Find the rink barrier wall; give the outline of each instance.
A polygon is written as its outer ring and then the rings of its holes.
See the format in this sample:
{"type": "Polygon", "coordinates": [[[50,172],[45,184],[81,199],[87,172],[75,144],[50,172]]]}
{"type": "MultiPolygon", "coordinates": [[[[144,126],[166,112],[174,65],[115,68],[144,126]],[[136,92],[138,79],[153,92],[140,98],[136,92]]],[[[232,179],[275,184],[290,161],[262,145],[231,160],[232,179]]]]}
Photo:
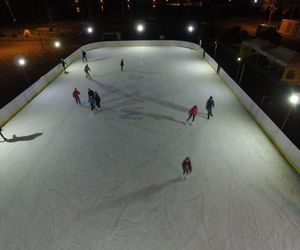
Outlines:
{"type": "Polygon", "coordinates": [[[281,153],[287,160],[294,169],[300,174],[300,151],[276,125],[260,108],[240,87],[221,67],[219,73],[221,78],[230,89],[237,97],[242,104],[246,109],[252,116],[266,134],[281,153]]]}
{"type": "Polygon", "coordinates": [[[207,53],[205,53],[205,58],[209,64],[214,70],[215,71],[217,72],[218,70],[218,65],[212,57],[207,53]]]}
{"type": "MultiPolygon", "coordinates": [[[[245,108],[253,117],[262,128],[274,144],[295,169],[300,174],[300,151],[282,132],[273,122],[252,100],[235,82],[215,61],[212,57],[205,53],[205,58],[209,64],[215,71],[219,73],[220,77],[237,97],[245,108]]],[[[52,82],[57,77],[63,72],[62,66],[59,64],[51,70],[0,110],[0,126],[2,126],[6,123],[32,100],[52,82]]],[[[75,51],[65,59],[67,66],[76,60],[81,59],[81,50],[86,50],[86,51],[100,48],[115,47],[125,47],[148,46],[174,46],[187,48],[199,52],[199,56],[202,56],[204,51],[198,44],[182,41],[154,40],[155,41],[147,40],[140,40],[136,41],[124,41],[102,42],[98,42],[85,45],[75,51]]]]}
{"type": "Polygon", "coordinates": [[[33,99],[44,89],[62,72],[62,67],[61,69],[60,65],[55,66],[55,67],[33,84],[24,91],[5,106],[0,110],[0,127],[1,127],[5,124],[15,115],[22,109],[33,99]]]}

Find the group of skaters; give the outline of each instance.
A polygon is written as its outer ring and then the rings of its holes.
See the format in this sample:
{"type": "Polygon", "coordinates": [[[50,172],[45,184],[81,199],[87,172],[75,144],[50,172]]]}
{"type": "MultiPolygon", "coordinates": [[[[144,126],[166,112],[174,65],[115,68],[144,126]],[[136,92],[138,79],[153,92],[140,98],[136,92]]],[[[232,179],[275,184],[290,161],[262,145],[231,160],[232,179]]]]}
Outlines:
{"type": "MultiPolygon", "coordinates": [[[[212,96],[209,96],[211,97],[207,100],[206,105],[207,115],[207,119],[209,119],[213,116],[212,111],[212,110],[215,106],[215,104],[212,96]]],[[[192,121],[194,121],[195,118],[198,113],[200,113],[200,111],[198,111],[198,107],[199,106],[195,105],[188,111],[188,117],[186,121],[189,121],[192,117],[192,121]]]]}
{"type": "MultiPolygon", "coordinates": [[[[86,78],[91,79],[92,79],[90,74],[91,70],[88,64],[86,64],[84,68],[85,76],[86,78]]],[[[67,73],[69,73],[66,70],[67,65],[69,65],[63,60],[65,59],[61,58],[60,62],[64,70],[65,75],[67,73]]],[[[83,63],[87,63],[88,62],[87,55],[86,51],[82,50],[82,61],[83,63]]],[[[120,66],[122,72],[124,69],[124,59],[121,59],[120,66]]]]}
{"type": "MultiPolygon", "coordinates": [[[[183,175],[185,177],[192,172],[192,168],[191,161],[189,157],[186,157],[183,161],[182,163],[183,175]]],[[[212,96],[210,96],[206,103],[207,116],[207,120],[208,119],[213,116],[212,111],[212,110],[215,106],[215,104],[212,96]]],[[[195,105],[188,111],[188,117],[186,121],[190,121],[191,117],[193,122],[195,118],[198,113],[200,113],[200,111],[198,111],[198,107],[199,106],[195,105]]]]}
{"type": "MultiPolygon", "coordinates": [[[[88,101],[90,105],[91,111],[93,111],[97,109],[100,109],[100,105],[101,99],[99,95],[96,91],[89,89],[88,90],[88,101]]],[[[183,160],[182,164],[183,176],[185,177],[192,172],[192,166],[191,161],[189,157],[187,157],[183,160]]],[[[212,96],[206,101],[207,119],[209,119],[213,116],[212,111],[212,110],[215,106],[215,104],[212,96]]],[[[186,121],[188,121],[192,118],[192,123],[195,119],[196,115],[200,112],[197,105],[194,105],[188,112],[188,117],[186,121]]],[[[75,100],[77,104],[81,104],[80,96],[80,92],[75,88],[74,87],[73,93],[73,97],[75,100]]],[[[91,71],[88,64],[86,64],[84,68],[85,76],[86,78],[91,79],[92,79],[89,72],[91,71]]],[[[88,63],[87,54],[83,49],[82,51],[82,62],[84,63],[88,63]]],[[[63,67],[65,72],[66,72],[66,64],[63,59],[61,59],[61,63],[63,67]]],[[[120,66],[122,72],[124,68],[124,59],[121,59],[120,66]]],[[[0,134],[3,138],[5,141],[6,139],[2,134],[0,129],[0,134]]]]}
{"type": "MultiPolygon", "coordinates": [[[[99,94],[95,91],[88,88],[88,101],[90,105],[91,109],[91,111],[97,110],[98,109],[99,111],[100,107],[101,99],[99,94]]],[[[77,104],[81,104],[80,96],[80,92],[76,89],[78,88],[74,88],[72,95],[75,100],[77,104]]]]}
{"type": "MultiPolygon", "coordinates": [[[[94,91],[90,89],[88,89],[88,101],[90,105],[92,111],[97,110],[95,109],[100,109],[100,105],[101,99],[97,91],[94,91]]],[[[76,89],[78,88],[74,88],[72,95],[75,100],[77,104],[81,104],[80,96],[80,92],[76,89]]],[[[91,70],[88,64],[86,64],[84,68],[85,76],[86,78],[91,79],[93,79],[92,78],[90,74],[91,70]]],[[[86,51],[82,50],[82,54],[81,52],[82,57],[82,61],[83,63],[87,63],[88,62],[87,55],[86,51]]],[[[65,59],[61,58],[61,64],[64,70],[64,73],[69,73],[66,71],[66,67],[68,64],[63,60],[65,59]]],[[[120,66],[122,72],[124,69],[124,59],[121,59],[120,66]]]]}

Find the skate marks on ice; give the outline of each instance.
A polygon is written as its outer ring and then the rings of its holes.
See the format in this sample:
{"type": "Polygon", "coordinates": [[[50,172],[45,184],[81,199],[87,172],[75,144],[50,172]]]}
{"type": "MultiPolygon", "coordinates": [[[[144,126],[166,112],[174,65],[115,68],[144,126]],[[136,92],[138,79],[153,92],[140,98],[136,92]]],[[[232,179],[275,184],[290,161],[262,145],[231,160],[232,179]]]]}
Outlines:
{"type": "Polygon", "coordinates": [[[120,115],[119,117],[120,119],[133,120],[142,120],[143,118],[141,114],[143,113],[140,111],[144,109],[141,107],[132,107],[134,108],[121,109],[121,112],[125,114],[120,115]]]}
{"type": "MultiPolygon", "coordinates": [[[[117,94],[121,96],[121,97],[130,98],[136,98],[141,102],[149,101],[150,102],[166,107],[171,108],[171,109],[183,112],[187,112],[188,110],[188,108],[163,100],[159,100],[148,96],[143,95],[138,92],[130,93],[128,93],[121,89],[110,85],[104,84],[95,80],[92,81],[96,83],[105,90],[109,92],[111,93],[109,94],[117,94]]],[[[121,99],[117,98],[116,101],[121,99]]]]}
{"type": "Polygon", "coordinates": [[[199,112],[197,116],[198,117],[204,118],[207,119],[207,113],[203,113],[199,112]]]}
{"type": "Polygon", "coordinates": [[[119,118],[122,119],[128,119],[135,120],[139,119],[140,120],[144,118],[142,117],[148,117],[157,120],[165,120],[174,122],[182,125],[186,125],[186,123],[182,121],[177,120],[174,118],[173,117],[161,114],[145,112],[142,111],[142,108],[128,108],[126,109],[121,109],[121,112],[125,113],[124,115],[120,115],[119,118]]]}
{"type": "Polygon", "coordinates": [[[160,184],[151,185],[131,193],[125,194],[116,199],[113,200],[103,201],[98,204],[94,201],[84,210],[78,214],[79,219],[84,217],[94,215],[92,214],[97,214],[102,210],[118,207],[122,204],[127,203],[127,204],[136,202],[145,201],[149,200],[150,197],[158,193],[163,189],[170,186],[183,181],[181,177],[176,177],[164,183],[160,184]]]}
{"type": "Polygon", "coordinates": [[[33,134],[25,136],[16,136],[15,133],[11,139],[7,138],[7,142],[11,143],[21,141],[29,141],[33,140],[42,135],[44,134],[42,133],[37,133],[33,134]]]}

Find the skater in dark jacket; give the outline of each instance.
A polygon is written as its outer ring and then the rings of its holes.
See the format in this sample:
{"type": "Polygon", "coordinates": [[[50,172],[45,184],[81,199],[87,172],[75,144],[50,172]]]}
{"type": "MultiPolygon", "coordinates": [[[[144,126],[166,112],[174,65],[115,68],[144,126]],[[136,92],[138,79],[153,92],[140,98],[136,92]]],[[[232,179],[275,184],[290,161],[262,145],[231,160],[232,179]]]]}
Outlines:
{"type": "Polygon", "coordinates": [[[78,88],[74,88],[73,94],[73,98],[74,98],[77,104],[81,104],[80,97],[79,98],[80,92],[76,89],[78,88]]]}
{"type": "Polygon", "coordinates": [[[88,65],[87,63],[84,69],[85,74],[86,72],[86,76],[84,77],[91,79],[91,77],[89,73],[90,70],[91,72],[91,70],[88,65]]]}
{"type": "Polygon", "coordinates": [[[190,117],[193,117],[192,121],[194,121],[196,114],[197,116],[198,111],[198,107],[196,105],[194,106],[189,110],[188,114],[189,116],[186,121],[188,121],[192,118],[190,117]]]}
{"type": "Polygon", "coordinates": [[[65,73],[66,73],[66,67],[67,63],[62,59],[64,58],[61,58],[61,64],[63,68],[65,73]]]}
{"type": "Polygon", "coordinates": [[[88,62],[86,54],[87,56],[87,54],[83,49],[82,51],[82,59],[83,63],[86,62],[88,62]]]}
{"type": "Polygon", "coordinates": [[[95,91],[94,94],[95,102],[96,106],[100,109],[100,105],[101,99],[98,93],[95,91]]]}
{"type": "Polygon", "coordinates": [[[213,116],[212,112],[212,108],[216,107],[215,106],[214,101],[212,96],[209,96],[211,97],[207,100],[206,107],[208,115],[207,113],[207,119],[210,119],[210,116],[213,116]]]}
{"type": "Polygon", "coordinates": [[[7,141],[6,137],[2,134],[2,128],[0,128],[0,136],[5,140],[3,141],[7,141]]]}
{"type": "Polygon", "coordinates": [[[94,91],[88,88],[88,97],[93,97],[94,95],[94,91]]]}
{"type": "Polygon", "coordinates": [[[122,59],[120,64],[121,68],[121,71],[123,71],[124,64],[124,60],[122,59]]]}
{"type": "Polygon", "coordinates": [[[189,157],[186,157],[182,163],[183,175],[183,176],[187,175],[192,172],[192,167],[191,162],[189,157]]]}

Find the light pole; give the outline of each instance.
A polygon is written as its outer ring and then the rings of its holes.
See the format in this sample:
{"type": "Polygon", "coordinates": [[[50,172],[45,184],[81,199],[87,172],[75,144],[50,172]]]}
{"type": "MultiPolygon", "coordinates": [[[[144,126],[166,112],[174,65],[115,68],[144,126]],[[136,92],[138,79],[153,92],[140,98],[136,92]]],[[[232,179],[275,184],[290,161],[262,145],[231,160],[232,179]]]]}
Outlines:
{"type": "Polygon", "coordinates": [[[38,28],[36,29],[39,37],[40,44],[42,49],[45,50],[45,48],[44,48],[42,40],[39,29],[38,28]]]}
{"type": "Polygon", "coordinates": [[[237,60],[238,65],[236,75],[236,80],[237,82],[240,68],[240,63],[242,59],[240,58],[242,57],[238,57],[237,60]]]}
{"type": "Polygon", "coordinates": [[[140,35],[141,36],[145,29],[145,25],[141,22],[136,25],[136,30],[140,35]]]}
{"type": "Polygon", "coordinates": [[[29,84],[30,82],[30,81],[26,71],[25,68],[24,68],[27,62],[25,58],[24,57],[20,57],[17,59],[17,63],[19,67],[20,66],[24,73],[26,79],[29,84]]]}
{"type": "Polygon", "coordinates": [[[190,43],[192,40],[192,34],[194,30],[194,26],[193,25],[189,25],[187,28],[188,31],[190,35],[189,37],[190,43]]]}
{"type": "Polygon", "coordinates": [[[238,83],[240,85],[243,75],[245,67],[245,62],[242,67],[242,69],[238,83]]]}
{"type": "Polygon", "coordinates": [[[216,59],[216,55],[217,51],[218,41],[217,40],[213,43],[215,44],[214,55],[214,61],[216,59]]]}
{"type": "Polygon", "coordinates": [[[281,127],[281,129],[282,131],[289,117],[293,110],[296,106],[298,104],[299,104],[300,99],[299,94],[292,94],[289,99],[290,103],[292,104],[290,109],[281,127]]]}

